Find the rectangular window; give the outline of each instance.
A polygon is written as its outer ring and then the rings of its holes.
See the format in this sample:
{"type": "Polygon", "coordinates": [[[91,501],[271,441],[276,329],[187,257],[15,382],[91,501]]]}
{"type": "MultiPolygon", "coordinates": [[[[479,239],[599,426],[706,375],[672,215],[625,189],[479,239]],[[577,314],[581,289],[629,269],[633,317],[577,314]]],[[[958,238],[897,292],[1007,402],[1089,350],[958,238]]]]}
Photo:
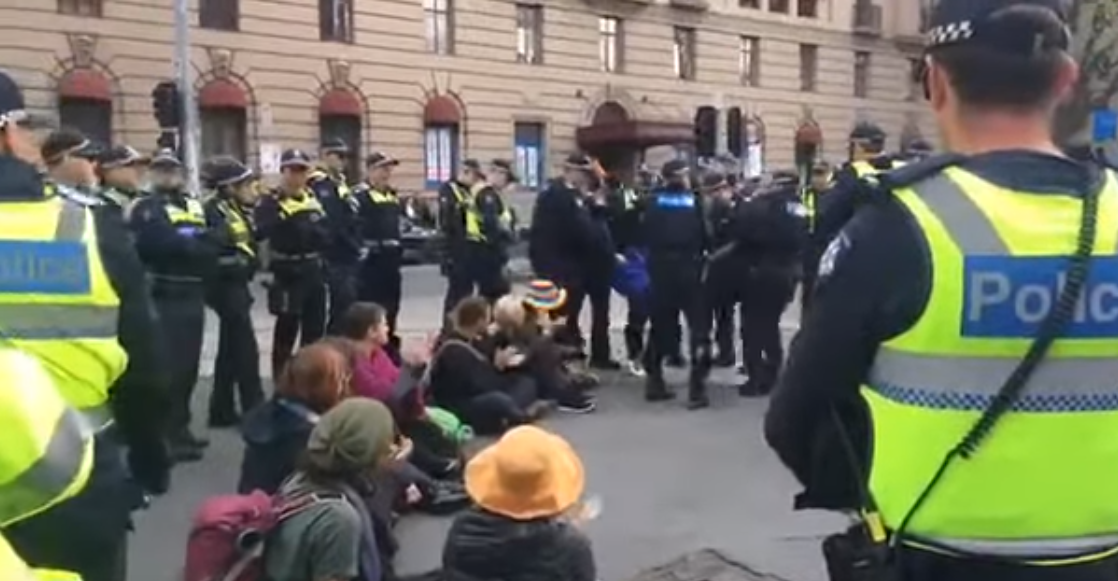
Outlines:
{"type": "Polygon", "coordinates": [[[112,134],[112,124],[113,108],[112,103],[106,101],[61,97],[58,103],[59,126],[76,128],[91,140],[103,146],[108,146],[113,143],[112,134]]]}
{"type": "Polygon", "coordinates": [[[353,0],[319,0],[320,20],[320,40],[351,43],[354,39],[353,20],[353,0]]]}
{"type": "Polygon", "coordinates": [[[536,64],[542,63],[543,37],[543,10],[542,6],[519,4],[516,7],[517,62],[536,64]]]}
{"type": "Polygon", "coordinates": [[[760,9],[760,0],[738,0],[739,4],[739,7],[743,8],[754,9],[760,9]]]}
{"type": "Polygon", "coordinates": [[[427,49],[430,53],[447,55],[453,53],[453,23],[452,0],[424,0],[425,28],[427,49]]]}
{"type": "Polygon", "coordinates": [[[245,110],[240,108],[201,108],[200,113],[200,121],[202,138],[201,151],[204,159],[219,155],[228,155],[240,160],[247,160],[247,120],[245,110]]]}
{"type": "Polygon", "coordinates": [[[199,27],[208,29],[228,31],[237,31],[239,27],[239,0],[199,0],[199,27]]]}
{"type": "Polygon", "coordinates": [[[755,87],[760,85],[760,39],[756,37],[746,36],[740,37],[739,60],[739,70],[742,84],[746,86],[751,86],[755,87]]]}
{"type": "Polygon", "coordinates": [[[797,16],[804,18],[818,18],[818,0],[797,0],[797,16]]]}
{"type": "Polygon", "coordinates": [[[673,51],[675,76],[679,79],[692,80],[696,77],[696,67],[695,63],[696,55],[696,38],[695,29],[676,26],[673,30],[673,51]]]}
{"type": "Polygon", "coordinates": [[[859,51],[855,53],[853,77],[853,86],[854,96],[858,98],[866,98],[869,96],[871,71],[871,56],[869,52],[859,51]]]}
{"type": "Polygon", "coordinates": [[[320,143],[325,143],[329,140],[340,139],[349,147],[350,153],[346,159],[346,178],[351,183],[355,183],[363,177],[361,173],[362,167],[362,118],[350,115],[320,115],[319,120],[320,143]]]}
{"type": "Polygon", "coordinates": [[[457,125],[426,125],[425,130],[425,150],[424,155],[425,183],[427,188],[432,189],[436,188],[456,175],[459,133],[457,125]]]}
{"type": "Polygon", "coordinates": [[[601,70],[605,72],[620,72],[622,61],[621,56],[622,40],[622,21],[616,17],[605,16],[599,18],[599,49],[601,70]]]}
{"type": "Polygon", "coordinates": [[[801,91],[812,92],[816,91],[817,81],[818,45],[801,44],[800,47],[800,65],[801,91]]]}
{"type": "Polygon", "coordinates": [[[516,172],[523,186],[534,190],[538,190],[546,178],[546,165],[547,161],[545,148],[546,134],[546,127],[543,123],[517,122],[514,126],[515,160],[516,172]]]}
{"type": "Polygon", "coordinates": [[[91,17],[101,17],[103,13],[103,4],[102,0],[58,0],[58,12],[64,14],[91,17]]]}
{"type": "Polygon", "coordinates": [[[790,10],[790,0],[769,0],[769,11],[775,13],[788,14],[790,10]]]}

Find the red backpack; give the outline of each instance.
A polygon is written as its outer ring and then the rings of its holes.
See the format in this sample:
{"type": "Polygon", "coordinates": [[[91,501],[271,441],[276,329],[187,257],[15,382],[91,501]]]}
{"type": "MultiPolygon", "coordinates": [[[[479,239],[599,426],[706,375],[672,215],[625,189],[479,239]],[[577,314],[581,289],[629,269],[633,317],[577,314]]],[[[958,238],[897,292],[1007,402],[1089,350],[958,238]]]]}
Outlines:
{"type": "Polygon", "coordinates": [[[226,495],[209,498],[196,510],[187,544],[183,581],[260,581],[263,577],[262,557],[268,535],[284,520],[314,505],[322,499],[319,495],[309,494],[287,499],[270,496],[260,490],[246,495],[226,495]]]}

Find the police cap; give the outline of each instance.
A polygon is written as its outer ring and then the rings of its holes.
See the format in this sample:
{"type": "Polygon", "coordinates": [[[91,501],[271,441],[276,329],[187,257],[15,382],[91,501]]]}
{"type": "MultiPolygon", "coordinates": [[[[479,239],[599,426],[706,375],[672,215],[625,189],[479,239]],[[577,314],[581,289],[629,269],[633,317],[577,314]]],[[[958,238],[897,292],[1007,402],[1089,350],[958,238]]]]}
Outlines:
{"type": "Polygon", "coordinates": [[[173,170],[182,169],[183,165],[176,152],[168,148],[164,148],[157,151],[155,155],[151,157],[150,168],[156,170],[173,170]]]}
{"type": "Polygon", "coordinates": [[[59,163],[66,155],[92,161],[96,161],[102,153],[102,149],[93,143],[77,130],[68,128],[63,128],[52,132],[41,145],[41,154],[45,162],[49,164],[59,163]]]}
{"type": "Polygon", "coordinates": [[[296,148],[283,150],[280,157],[280,170],[289,168],[294,169],[310,169],[313,165],[313,159],[305,152],[296,148]]]}
{"type": "Polygon", "coordinates": [[[30,128],[50,127],[52,125],[49,118],[33,114],[26,109],[24,97],[20,88],[7,73],[0,71],[0,130],[10,123],[30,128]]]}
{"type": "Polygon", "coordinates": [[[330,154],[347,155],[350,151],[348,144],[340,138],[334,138],[323,139],[320,149],[323,154],[330,154]]]}
{"type": "Polygon", "coordinates": [[[367,168],[372,169],[383,167],[393,167],[399,165],[399,161],[391,156],[383,152],[378,151],[372,153],[367,157],[366,162],[367,168]]]}
{"type": "Polygon", "coordinates": [[[863,121],[856,124],[849,135],[849,139],[854,142],[869,143],[884,143],[886,136],[885,132],[877,124],[867,121],[863,121]]]}
{"type": "Polygon", "coordinates": [[[126,145],[117,145],[102,152],[97,158],[97,162],[100,168],[104,170],[143,164],[150,162],[149,158],[130,146],[126,145]]]}
{"type": "Polygon", "coordinates": [[[475,174],[484,178],[485,176],[481,163],[477,160],[472,158],[467,158],[462,163],[463,170],[464,169],[471,171],[475,174]]]}
{"type": "Polygon", "coordinates": [[[508,177],[509,181],[514,183],[519,181],[511,162],[505,159],[493,159],[490,164],[494,170],[505,173],[508,177]]]}
{"type": "Polygon", "coordinates": [[[666,162],[661,169],[661,175],[665,180],[669,180],[680,177],[688,173],[689,169],[688,163],[685,160],[677,159],[666,162]]]}
{"type": "Polygon", "coordinates": [[[932,11],[926,41],[926,48],[930,51],[943,47],[959,45],[974,45],[1027,56],[1056,49],[1065,50],[1070,46],[1070,33],[1066,27],[1070,5],[1069,0],[940,0],[932,11]],[[1047,11],[1064,25],[1059,34],[1050,33],[1051,26],[1035,16],[1033,9],[1047,11]]]}
{"type": "Polygon", "coordinates": [[[254,173],[248,166],[236,159],[228,156],[221,156],[210,160],[205,170],[207,184],[211,187],[218,187],[238,184],[254,178],[254,173]]]}

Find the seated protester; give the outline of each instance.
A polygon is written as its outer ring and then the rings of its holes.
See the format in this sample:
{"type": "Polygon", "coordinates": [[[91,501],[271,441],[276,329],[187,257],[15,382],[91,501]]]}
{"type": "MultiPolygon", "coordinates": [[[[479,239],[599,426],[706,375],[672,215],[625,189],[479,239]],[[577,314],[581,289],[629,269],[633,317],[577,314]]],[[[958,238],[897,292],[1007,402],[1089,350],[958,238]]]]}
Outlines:
{"type": "Polygon", "coordinates": [[[560,437],[533,426],[522,426],[510,430],[496,443],[473,458],[466,467],[466,488],[475,505],[457,517],[449,530],[442,555],[443,581],[499,580],[504,581],[596,581],[596,567],[590,542],[578,525],[584,517],[580,499],[584,490],[584,470],[580,459],[568,443],[560,437]]]}
{"type": "Polygon", "coordinates": [[[282,482],[294,472],[296,460],[304,449],[309,436],[320,416],[351,395],[349,376],[349,364],[345,356],[330,346],[317,344],[300,349],[290,362],[277,382],[273,398],[250,411],[245,417],[242,426],[242,437],[246,445],[242,463],[238,491],[243,494],[259,489],[270,494],[276,492],[282,482]]]}
{"type": "Polygon", "coordinates": [[[365,500],[372,492],[371,476],[392,457],[395,428],[390,411],[382,403],[366,398],[352,398],[341,403],[323,415],[311,433],[297,470],[280,488],[280,499],[294,501],[312,495],[316,497],[312,504],[281,522],[267,539],[264,555],[264,577],[270,581],[380,581],[391,578],[391,550],[381,549],[381,530],[365,505],[365,500]]]}
{"type": "Polygon", "coordinates": [[[397,367],[384,350],[390,336],[385,308],[373,303],[362,302],[354,304],[344,313],[339,326],[340,333],[355,345],[359,353],[354,369],[353,387],[355,394],[379,400],[390,408],[401,432],[415,443],[410,461],[432,477],[442,478],[459,475],[461,466],[461,450],[457,442],[445,436],[440,428],[428,418],[425,394],[422,383],[430,356],[430,348],[417,349],[405,347],[402,353],[404,368],[397,367]]]}
{"type": "Polygon", "coordinates": [[[429,388],[435,405],[450,411],[472,427],[478,434],[498,434],[510,427],[530,422],[539,417],[547,405],[537,401],[537,390],[531,379],[522,375],[506,375],[501,372],[522,362],[524,355],[513,348],[499,348],[491,358],[479,350],[479,343],[487,337],[490,320],[490,306],[483,297],[467,297],[456,306],[451,317],[452,328],[443,340],[431,364],[429,388]]]}
{"type": "MultiPolygon", "coordinates": [[[[550,339],[566,325],[565,319],[554,315],[565,306],[567,298],[567,292],[550,281],[536,279],[529,287],[523,299],[525,311],[525,325],[534,330],[536,335],[550,339]]],[[[554,341],[549,342],[556,346],[558,356],[563,362],[563,369],[572,385],[581,390],[586,390],[598,387],[599,379],[587,370],[575,353],[566,346],[554,341]]]]}
{"type": "Polygon", "coordinates": [[[559,410],[571,413],[590,413],[596,408],[594,399],[575,386],[567,372],[558,346],[549,335],[543,332],[538,321],[528,322],[527,317],[527,308],[522,298],[512,295],[507,295],[498,299],[494,306],[494,320],[489,339],[490,349],[513,346],[526,354],[523,366],[510,369],[510,373],[526,373],[532,378],[538,387],[540,398],[555,401],[559,410]]]}

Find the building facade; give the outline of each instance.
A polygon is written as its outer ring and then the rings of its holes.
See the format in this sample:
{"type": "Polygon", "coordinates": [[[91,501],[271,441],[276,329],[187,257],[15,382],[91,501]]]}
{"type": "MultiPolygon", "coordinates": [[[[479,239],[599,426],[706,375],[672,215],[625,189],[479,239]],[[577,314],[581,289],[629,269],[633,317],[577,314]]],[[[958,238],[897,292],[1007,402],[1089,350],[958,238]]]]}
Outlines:
{"type": "MultiPolygon", "coordinates": [[[[928,0],[297,0],[191,0],[193,59],[203,154],[231,153],[269,170],[279,147],[315,148],[323,136],[342,137],[364,154],[380,149],[401,159],[397,180],[404,191],[428,190],[451,175],[462,157],[515,159],[526,186],[536,186],[572,150],[630,148],[635,156],[672,153],[690,139],[697,108],[712,107],[719,111],[720,148],[726,148],[725,111],[739,109],[750,167],[785,167],[793,163],[797,143],[815,143],[826,160],[845,158],[845,137],[858,119],[874,120],[889,132],[891,148],[912,137],[935,138],[912,72],[919,55],[921,22],[928,0]]],[[[173,76],[173,13],[170,0],[0,0],[0,66],[24,86],[31,108],[57,115],[102,141],[123,141],[145,149],[154,146],[158,131],[152,113],[152,87],[173,76]]]]}

